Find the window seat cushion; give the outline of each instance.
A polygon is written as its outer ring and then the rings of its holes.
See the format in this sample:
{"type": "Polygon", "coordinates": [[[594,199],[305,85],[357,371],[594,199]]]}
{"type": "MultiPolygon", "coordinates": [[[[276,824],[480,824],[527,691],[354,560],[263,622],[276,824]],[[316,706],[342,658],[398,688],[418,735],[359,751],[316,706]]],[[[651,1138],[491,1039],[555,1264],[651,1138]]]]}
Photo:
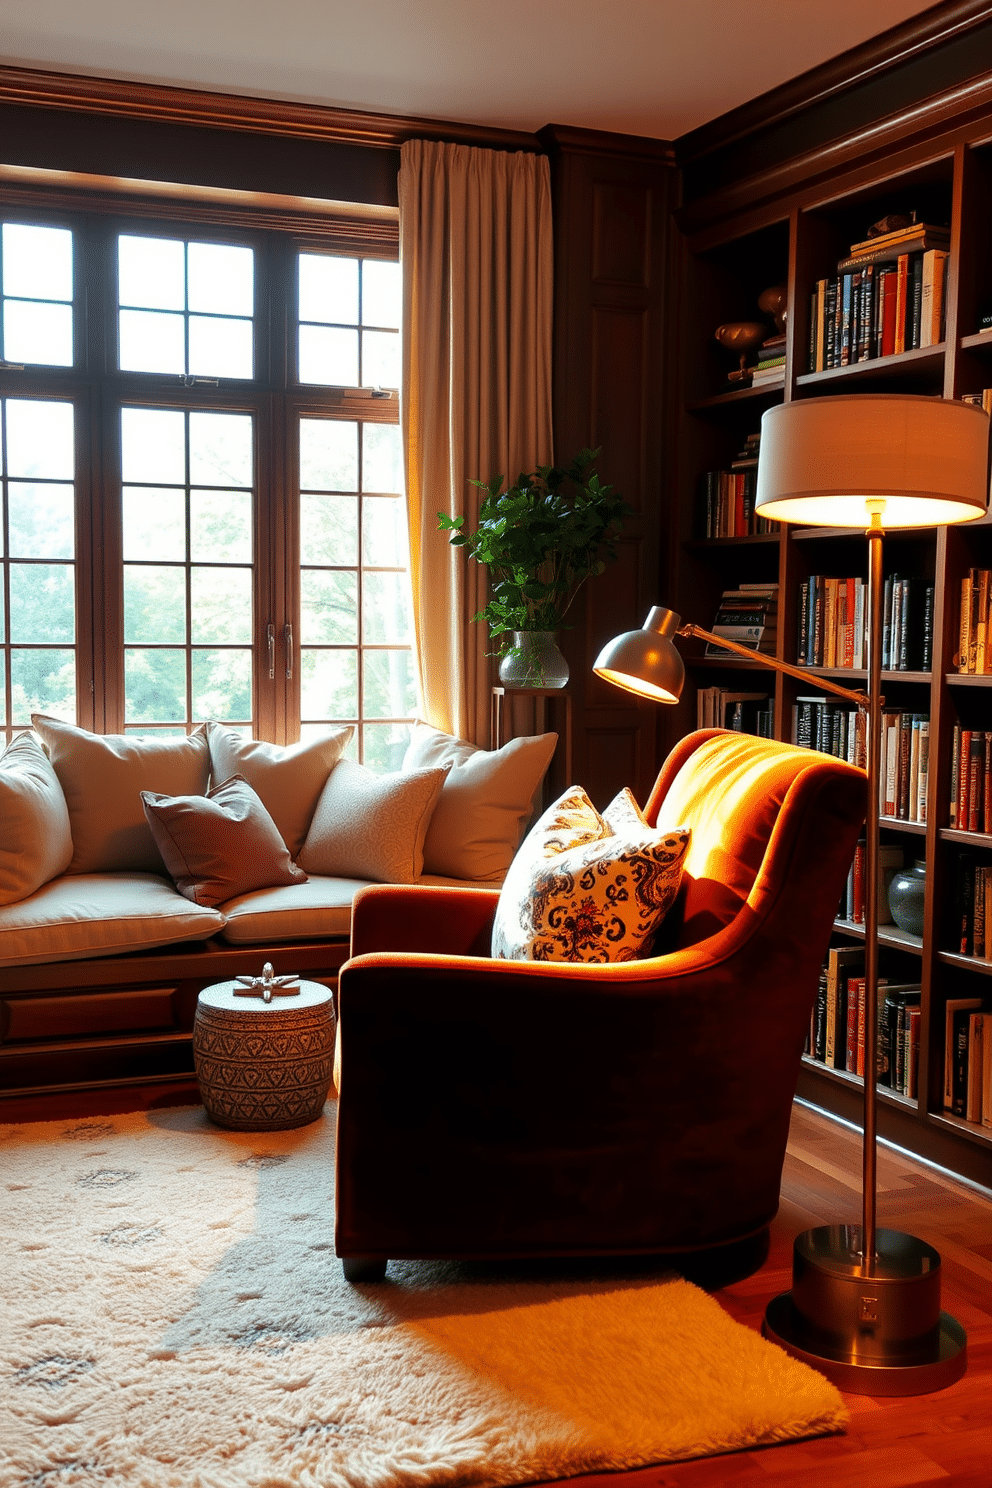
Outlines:
{"type": "Polygon", "coordinates": [[[195,905],[177,893],[172,883],[156,874],[134,873],[67,874],[50,881],[24,900],[0,908],[0,966],[17,966],[121,954],[182,942],[208,939],[222,928],[226,917],[216,909],[195,905]]]}
{"type": "MultiPolygon", "coordinates": [[[[258,890],[233,899],[221,906],[226,919],[222,934],[224,941],[241,944],[265,944],[291,940],[345,937],[350,934],[352,902],[359,889],[368,886],[373,880],[311,875],[306,883],[258,890]]],[[[417,880],[418,884],[478,888],[479,883],[425,875],[417,880]]]]}

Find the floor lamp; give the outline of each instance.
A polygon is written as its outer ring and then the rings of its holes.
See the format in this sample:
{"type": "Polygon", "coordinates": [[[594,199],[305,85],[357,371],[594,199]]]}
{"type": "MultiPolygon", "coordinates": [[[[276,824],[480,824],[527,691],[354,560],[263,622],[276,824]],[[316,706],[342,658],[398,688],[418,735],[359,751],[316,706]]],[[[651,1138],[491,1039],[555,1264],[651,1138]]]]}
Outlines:
{"type": "MultiPolygon", "coordinates": [[[[865,1047],[862,1225],[826,1225],[803,1233],[794,1241],[793,1288],[768,1304],[763,1333],[852,1393],[913,1396],[946,1387],[966,1371],[966,1336],[958,1321],[940,1309],[940,1255],[917,1237],[876,1227],[876,1174],[879,822],[882,604],[882,541],[886,528],[924,528],[983,517],[988,505],[989,417],[976,405],[914,395],[859,395],[798,400],[769,409],[762,418],[755,509],[759,515],[805,525],[868,529],[868,695],[817,678],[823,689],[854,702],[866,714],[868,778],[865,869],[865,1047]]],[[[679,700],[685,668],[672,640],[675,635],[702,638],[774,669],[809,681],[809,672],[716,637],[665,609],[655,607],[641,630],[623,634],[605,646],[593,667],[597,674],[628,690],[667,703],[679,700]]]]}

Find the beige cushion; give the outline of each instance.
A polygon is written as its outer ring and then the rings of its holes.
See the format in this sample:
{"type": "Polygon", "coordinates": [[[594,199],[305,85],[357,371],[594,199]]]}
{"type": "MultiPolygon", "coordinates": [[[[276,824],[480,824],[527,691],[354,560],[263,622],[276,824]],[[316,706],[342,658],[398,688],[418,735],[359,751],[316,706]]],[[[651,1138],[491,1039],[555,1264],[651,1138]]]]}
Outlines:
{"type": "MultiPolygon", "coordinates": [[[[224,904],[223,911],[227,921],[221,936],[231,943],[262,944],[305,939],[347,938],[350,933],[353,898],[359,889],[367,886],[371,881],[352,878],[336,878],[311,875],[306,883],[288,888],[268,888],[244,895],[224,904]]],[[[474,884],[425,875],[418,880],[419,884],[449,887],[478,887],[474,884]]]]}
{"type": "Polygon", "coordinates": [[[446,769],[422,769],[411,772],[378,775],[356,763],[341,761],[331,772],[314,813],[309,833],[297,860],[304,871],[330,877],[359,878],[392,883],[411,883],[420,877],[424,867],[424,840],[446,773],[446,769]]]}
{"type": "Polygon", "coordinates": [[[354,729],[348,725],[286,747],[243,737],[215,722],[207,723],[212,783],[219,783],[239,774],[250,784],[261,800],[293,856],[297,856],[305,840],[317,801],[331,771],[351,739],[354,729]]]}
{"type": "Polygon", "coordinates": [[[32,896],[0,910],[0,966],[24,965],[129,953],[179,942],[205,940],[221,929],[225,918],[218,910],[196,906],[178,894],[171,882],[157,875],[108,873],[93,875],[63,875],[40,888],[32,896]]]}
{"type": "Polygon", "coordinates": [[[0,906],[22,900],[66,869],[72,857],[73,850],[68,811],[59,781],[40,743],[32,734],[25,732],[14,737],[0,758],[0,906]]]}
{"type": "Polygon", "coordinates": [[[464,880],[498,881],[506,874],[531,815],[533,799],[551,760],[558,739],[555,732],[512,740],[497,751],[487,751],[417,722],[403,761],[403,770],[444,766],[451,766],[428,830],[424,848],[425,871],[464,880]]]}
{"type": "Polygon", "coordinates": [[[145,791],[141,793],[145,814],[166,866],[179,892],[196,904],[214,906],[256,889],[306,882],[306,874],[296,866],[274,822],[252,787],[238,775],[210,789],[206,796],[166,796],[145,791]]]}
{"type": "Polygon", "coordinates": [[[690,833],[687,827],[658,832],[640,822],[632,797],[612,803],[600,820],[606,832],[595,836],[597,814],[590,802],[577,802],[574,788],[550,807],[528,835],[511,866],[499,900],[493,928],[492,955],[500,959],[599,963],[631,961],[648,953],[655,933],[677,894],[690,833]]]}
{"type": "Polygon", "coordinates": [[[72,874],[103,872],[163,872],[163,862],[144,815],[140,792],[146,790],[172,795],[204,794],[209,777],[209,752],[203,727],[183,739],[93,734],[60,720],[34,714],[31,721],[46,746],[66,799],[74,851],[68,870],[72,874]]]}

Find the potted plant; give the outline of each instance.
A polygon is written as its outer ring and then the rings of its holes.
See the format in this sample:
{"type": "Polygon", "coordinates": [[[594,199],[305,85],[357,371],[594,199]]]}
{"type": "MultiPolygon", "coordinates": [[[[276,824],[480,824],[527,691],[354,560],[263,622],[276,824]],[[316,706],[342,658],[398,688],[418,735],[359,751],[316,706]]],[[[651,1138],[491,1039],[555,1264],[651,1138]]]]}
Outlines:
{"type": "Polygon", "coordinates": [[[470,557],[489,568],[490,594],[488,605],[472,619],[488,621],[490,636],[498,642],[501,681],[511,686],[562,687],[568,681],[568,666],[554,639],[580,587],[588,578],[604,571],[607,561],[616,559],[616,539],[631,508],[612,486],[602,484],[594,466],[600,450],[583,449],[567,466],[547,466],[519,475],[515,483],[503,490],[503,476],[472,482],[485,492],[475,532],[464,532],[464,517],[453,518],[438,512],[440,530],[449,532],[451,545],[465,547],[470,557]]]}

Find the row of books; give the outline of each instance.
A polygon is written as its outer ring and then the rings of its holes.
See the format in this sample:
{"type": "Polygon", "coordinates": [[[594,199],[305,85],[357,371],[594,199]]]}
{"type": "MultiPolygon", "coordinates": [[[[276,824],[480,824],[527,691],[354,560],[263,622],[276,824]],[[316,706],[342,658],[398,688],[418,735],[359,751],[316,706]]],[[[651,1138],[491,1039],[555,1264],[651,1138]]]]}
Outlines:
{"type": "Polygon", "coordinates": [[[943,1108],[954,1116],[992,1128],[992,1015],[980,998],[948,999],[945,1008],[945,1048],[943,1108]]]}
{"type": "Polygon", "coordinates": [[[748,435],[742,448],[727,470],[713,470],[704,473],[701,483],[696,522],[696,536],[703,538],[717,538],[750,536],[773,530],[777,524],[755,514],[754,505],[760,431],[748,435]]]}
{"type": "Polygon", "coordinates": [[[730,689],[715,686],[697,689],[697,728],[719,727],[749,733],[766,738],[773,738],[773,705],[767,693],[734,691],[730,689]]]}
{"type": "Polygon", "coordinates": [[[953,662],[959,673],[986,675],[992,672],[992,570],[972,568],[962,580],[959,614],[959,645],[953,662]]]}
{"type": "Polygon", "coordinates": [[[992,864],[978,863],[971,852],[962,852],[957,859],[954,907],[956,943],[953,948],[958,954],[992,962],[992,864]]]}
{"type": "MultiPolygon", "coordinates": [[[[777,583],[755,583],[740,583],[736,588],[725,590],[721,597],[715,618],[710,628],[712,635],[724,637],[759,653],[775,654],[777,637],[777,583]]],[[[711,642],[706,643],[705,656],[726,659],[728,653],[711,642]]]]}
{"type": "Polygon", "coordinates": [[[969,730],[955,723],[952,740],[952,763],[949,820],[950,826],[964,831],[992,833],[992,731],[969,730]]]}
{"type": "Polygon", "coordinates": [[[816,372],[941,343],[944,337],[949,230],[925,224],[912,224],[910,228],[854,244],[849,255],[837,264],[837,275],[817,280],[811,295],[809,371],[816,372]]]}
{"type": "MultiPolygon", "coordinates": [[[[832,947],[821,971],[811,1019],[807,1054],[824,1065],[864,1077],[865,1068],[866,1003],[863,947],[832,947]]],[[[878,986],[876,1084],[913,1098],[917,1096],[921,984],[890,985],[881,977],[878,986]]]]}
{"type": "MultiPolygon", "coordinates": [[[[798,664],[836,669],[865,669],[868,661],[868,610],[866,581],[856,576],[842,578],[813,574],[800,584],[798,593],[797,642],[798,664]]],[[[886,670],[928,671],[932,664],[934,585],[923,578],[894,574],[885,579],[883,590],[882,668],[886,670]]]]}
{"type": "MultiPolygon", "coordinates": [[[[927,820],[930,720],[927,714],[885,708],[881,718],[879,809],[882,816],[923,823],[927,820]]],[[[821,696],[798,697],[793,708],[793,743],[820,751],[864,768],[867,762],[866,715],[846,704],[821,696]]]]}

